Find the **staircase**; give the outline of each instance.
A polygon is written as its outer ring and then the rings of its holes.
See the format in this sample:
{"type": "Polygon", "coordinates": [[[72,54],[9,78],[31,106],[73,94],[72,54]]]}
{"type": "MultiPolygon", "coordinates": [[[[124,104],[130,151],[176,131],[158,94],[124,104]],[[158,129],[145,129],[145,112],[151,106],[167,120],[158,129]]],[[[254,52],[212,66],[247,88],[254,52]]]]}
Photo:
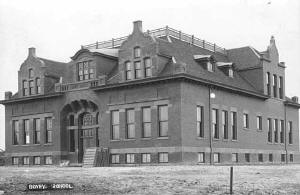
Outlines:
{"type": "Polygon", "coordinates": [[[92,148],[87,148],[84,153],[83,162],[83,166],[86,167],[94,167],[96,162],[96,160],[97,148],[95,147],[90,147],[92,148]]]}

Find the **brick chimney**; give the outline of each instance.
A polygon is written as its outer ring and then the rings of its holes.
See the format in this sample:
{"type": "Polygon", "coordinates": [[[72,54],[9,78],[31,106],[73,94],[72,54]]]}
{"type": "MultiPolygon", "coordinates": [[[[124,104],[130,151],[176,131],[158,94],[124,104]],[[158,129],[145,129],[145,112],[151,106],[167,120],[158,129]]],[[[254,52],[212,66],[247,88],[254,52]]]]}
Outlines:
{"type": "Polygon", "coordinates": [[[28,50],[28,56],[31,57],[36,57],[36,49],[34,47],[30,47],[28,50]]]}
{"type": "Polygon", "coordinates": [[[12,92],[10,91],[6,91],[5,94],[5,100],[7,100],[11,99],[12,95],[12,92]]]}
{"type": "Polygon", "coordinates": [[[140,20],[136,21],[134,21],[133,24],[133,33],[138,32],[143,32],[142,25],[142,21],[140,20]]]}

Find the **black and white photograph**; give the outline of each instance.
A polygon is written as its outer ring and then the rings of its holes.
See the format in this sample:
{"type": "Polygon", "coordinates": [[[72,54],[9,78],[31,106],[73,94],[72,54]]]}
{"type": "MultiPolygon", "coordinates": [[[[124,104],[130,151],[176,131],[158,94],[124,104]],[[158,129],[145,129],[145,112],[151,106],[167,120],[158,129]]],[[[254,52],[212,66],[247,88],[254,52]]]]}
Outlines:
{"type": "Polygon", "coordinates": [[[296,0],[146,0],[112,1],[82,0],[0,0],[0,194],[44,194],[155,195],[215,195],[232,194],[255,195],[300,195],[300,148],[299,144],[300,72],[300,1],[296,0]]]}

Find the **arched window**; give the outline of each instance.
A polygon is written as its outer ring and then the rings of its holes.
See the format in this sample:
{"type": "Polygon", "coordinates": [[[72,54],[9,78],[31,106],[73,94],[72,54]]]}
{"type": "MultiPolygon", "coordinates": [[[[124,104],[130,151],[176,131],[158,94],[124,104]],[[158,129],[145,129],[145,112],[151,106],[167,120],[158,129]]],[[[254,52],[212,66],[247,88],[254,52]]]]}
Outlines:
{"type": "Polygon", "coordinates": [[[36,78],[36,93],[39,94],[41,93],[41,85],[40,78],[36,78]]]}
{"type": "Polygon", "coordinates": [[[30,68],[29,71],[29,78],[33,78],[34,76],[34,72],[32,68],[30,68]]]}
{"type": "Polygon", "coordinates": [[[139,47],[135,47],[134,50],[134,58],[138,58],[141,57],[141,48],[139,47]]]}
{"type": "Polygon", "coordinates": [[[96,117],[96,121],[95,119],[97,125],[98,123],[99,125],[99,112],[97,112],[96,117]]]}
{"type": "Polygon", "coordinates": [[[69,118],[69,126],[74,126],[75,122],[74,119],[74,115],[70,115],[69,118]]]}
{"type": "Polygon", "coordinates": [[[93,118],[91,114],[89,113],[85,113],[82,118],[82,125],[85,126],[89,126],[93,124],[93,123],[92,120],[93,122],[92,118],[93,118]]]}
{"type": "Polygon", "coordinates": [[[25,80],[24,80],[22,85],[23,91],[23,96],[27,96],[28,94],[28,82],[25,80]]]}

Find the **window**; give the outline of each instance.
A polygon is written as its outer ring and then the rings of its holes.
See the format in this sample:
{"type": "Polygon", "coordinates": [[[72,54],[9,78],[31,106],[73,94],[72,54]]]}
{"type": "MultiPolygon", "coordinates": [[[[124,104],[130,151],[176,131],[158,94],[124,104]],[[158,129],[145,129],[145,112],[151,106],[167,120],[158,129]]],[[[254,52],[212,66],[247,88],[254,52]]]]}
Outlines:
{"type": "Polygon", "coordinates": [[[14,165],[18,165],[19,163],[19,158],[17,157],[12,157],[12,164],[14,165]]]}
{"type": "Polygon", "coordinates": [[[232,140],[237,140],[237,113],[235,112],[231,112],[231,124],[232,136],[232,140]]]}
{"type": "Polygon", "coordinates": [[[119,164],[120,163],[119,158],[119,154],[111,154],[111,163],[114,164],[119,164]]]}
{"type": "Polygon", "coordinates": [[[139,61],[135,61],[137,62],[134,62],[135,75],[135,79],[138,79],[142,77],[141,62],[139,61]]]}
{"type": "Polygon", "coordinates": [[[33,156],[34,161],[34,165],[40,165],[41,164],[40,161],[40,157],[39,156],[35,156],[34,158],[33,156]]]}
{"type": "Polygon", "coordinates": [[[20,139],[19,123],[19,121],[15,120],[14,120],[12,124],[13,124],[13,143],[14,145],[18,145],[20,142],[19,138],[20,139]]]}
{"type": "Polygon", "coordinates": [[[23,157],[23,165],[29,165],[29,157],[23,157]]]}
{"type": "Polygon", "coordinates": [[[28,119],[25,119],[24,122],[24,144],[29,144],[30,142],[30,137],[29,132],[30,124],[28,119]]]}
{"type": "Polygon", "coordinates": [[[203,139],[204,135],[204,126],[203,122],[204,124],[203,115],[203,107],[201,106],[197,106],[196,111],[196,115],[197,135],[198,137],[202,137],[203,139]]]}
{"type": "Polygon", "coordinates": [[[278,143],[278,119],[275,119],[273,120],[274,124],[274,142],[277,143],[278,143]]]}
{"type": "Polygon", "coordinates": [[[69,115],[69,126],[74,126],[75,122],[75,120],[74,115],[69,115]]]}
{"type": "Polygon", "coordinates": [[[135,154],[126,154],[126,163],[135,163],[135,154]]]}
{"type": "Polygon", "coordinates": [[[126,138],[129,139],[134,138],[135,136],[135,116],[134,109],[126,109],[126,138]]]}
{"type": "Polygon", "coordinates": [[[258,155],[258,160],[259,162],[263,162],[263,155],[264,154],[260,153],[258,155]]]}
{"type": "Polygon", "coordinates": [[[207,70],[211,72],[213,72],[213,65],[209,60],[207,63],[207,70]]]}
{"type": "Polygon", "coordinates": [[[238,161],[238,153],[232,153],[232,162],[233,162],[237,163],[238,161]]]}
{"type": "Polygon", "coordinates": [[[232,78],[233,78],[233,70],[234,69],[230,68],[228,70],[228,76],[232,78]]]}
{"type": "Polygon", "coordinates": [[[290,162],[294,162],[293,161],[294,157],[293,159],[294,155],[292,154],[289,155],[290,159],[290,162]]]}
{"type": "Polygon", "coordinates": [[[281,162],[285,162],[285,154],[281,154],[281,162]]]}
{"type": "Polygon", "coordinates": [[[135,47],[134,50],[134,58],[138,58],[141,57],[141,48],[139,47],[135,47]]]}
{"type": "Polygon", "coordinates": [[[25,79],[23,82],[23,96],[27,96],[28,94],[28,83],[25,79]]]}
{"type": "Polygon", "coordinates": [[[213,155],[213,159],[214,163],[220,163],[220,153],[214,153],[213,155]]]}
{"type": "Polygon", "coordinates": [[[29,78],[33,78],[34,77],[34,73],[33,69],[29,69],[29,78]]]}
{"type": "Polygon", "coordinates": [[[246,162],[250,162],[250,154],[249,153],[245,153],[245,160],[246,162]]]}
{"type": "Polygon", "coordinates": [[[45,121],[46,121],[46,143],[52,143],[52,122],[53,122],[51,117],[47,117],[45,121]]]}
{"type": "Polygon", "coordinates": [[[279,76],[279,98],[282,99],[283,99],[283,77],[281,76],[279,76]]]}
{"type": "Polygon", "coordinates": [[[142,163],[150,163],[151,161],[151,155],[149,153],[145,153],[143,154],[142,155],[142,163]]]}
{"type": "Polygon", "coordinates": [[[112,138],[113,140],[117,140],[120,139],[119,130],[119,111],[112,111],[111,113],[112,129],[112,138]]]}
{"type": "Polygon", "coordinates": [[[246,113],[244,113],[243,116],[243,127],[248,129],[249,127],[249,115],[246,113]]]}
{"type": "Polygon", "coordinates": [[[41,85],[40,78],[36,78],[36,94],[40,94],[41,92],[41,85]]]}
{"type": "Polygon", "coordinates": [[[284,120],[281,120],[280,123],[280,143],[284,143],[284,127],[285,123],[284,125],[284,120]]]}
{"type": "Polygon", "coordinates": [[[219,135],[218,122],[218,110],[216,109],[212,109],[212,122],[213,138],[215,139],[219,139],[219,135]]]}
{"type": "Polygon", "coordinates": [[[269,156],[269,162],[273,162],[273,154],[270,153],[269,156]]]}
{"type": "Polygon", "coordinates": [[[198,152],[198,163],[205,163],[205,153],[204,152],[200,152],[199,154],[198,152]]]}
{"type": "Polygon", "coordinates": [[[274,73],[273,78],[273,96],[276,97],[277,97],[277,77],[274,73]]]}
{"type": "Polygon", "coordinates": [[[161,106],[157,107],[159,108],[159,117],[158,115],[159,121],[159,137],[167,137],[168,135],[168,106],[166,105],[161,106]]]}
{"type": "Polygon", "coordinates": [[[40,129],[41,131],[40,126],[40,119],[36,118],[35,120],[34,118],[34,144],[39,144],[40,142],[40,129]]]}
{"type": "Polygon", "coordinates": [[[145,77],[151,77],[152,75],[152,62],[150,58],[146,58],[144,59],[145,73],[145,77]]]}
{"type": "Polygon", "coordinates": [[[125,65],[125,75],[126,73],[125,77],[126,75],[126,80],[131,80],[132,79],[132,75],[131,64],[130,62],[126,62],[125,65]]]}
{"type": "Polygon", "coordinates": [[[149,107],[145,107],[143,108],[142,109],[142,128],[143,132],[142,133],[142,137],[146,138],[147,137],[151,137],[151,108],[149,107]]]}
{"type": "Polygon", "coordinates": [[[92,114],[88,113],[85,113],[82,118],[82,125],[85,126],[89,126],[93,125],[93,118],[92,114]]]}
{"type": "Polygon", "coordinates": [[[91,65],[90,61],[86,61],[82,62],[79,62],[77,66],[78,66],[78,79],[79,81],[93,79],[94,77],[94,70],[91,66],[91,65]]]}
{"type": "Polygon", "coordinates": [[[270,72],[267,72],[266,77],[267,89],[267,93],[270,97],[271,93],[271,88],[270,81],[271,83],[270,76],[270,72]]]}
{"type": "Polygon", "coordinates": [[[34,93],[34,81],[29,81],[29,95],[33,95],[34,93]]]}
{"type": "Polygon", "coordinates": [[[257,130],[262,130],[262,116],[257,116],[257,121],[256,119],[257,123],[257,130]]]}
{"type": "Polygon", "coordinates": [[[51,165],[53,163],[52,160],[52,156],[45,156],[45,164],[47,165],[51,165]]]}
{"type": "Polygon", "coordinates": [[[228,112],[224,110],[222,112],[222,128],[224,139],[228,139],[228,112]]]}
{"type": "Polygon", "coordinates": [[[292,121],[289,121],[288,124],[288,129],[289,131],[288,136],[289,140],[289,144],[292,144],[293,142],[293,136],[292,129],[293,131],[292,121]]]}
{"type": "Polygon", "coordinates": [[[159,153],[159,163],[168,163],[168,153],[159,153]]]}
{"type": "Polygon", "coordinates": [[[268,123],[268,142],[272,142],[272,119],[270,118],[266,119],[268,120],[267,125],[268,123]]]}

